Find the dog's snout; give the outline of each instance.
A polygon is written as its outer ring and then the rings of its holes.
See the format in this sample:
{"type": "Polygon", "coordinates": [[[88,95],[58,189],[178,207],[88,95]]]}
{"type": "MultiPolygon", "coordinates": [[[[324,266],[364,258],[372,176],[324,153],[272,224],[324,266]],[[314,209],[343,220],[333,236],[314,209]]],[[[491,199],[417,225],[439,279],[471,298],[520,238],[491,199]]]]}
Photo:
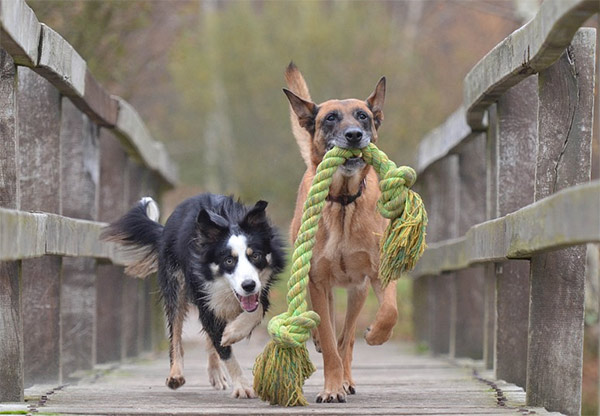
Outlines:
{"type": "Polygon", "coordinates": [[[245,279],[241,284],[242,288],[247,292],[249,293],[253,291],[254,290],[256,286],[256,282],[255,281],[250,279],[245,279]]]}
{"type": "Polygon", "coordinates": [[[362,139],[363,135],[363,131],[361,129],[357,128],[348,128],[344,133],[344,135],[349,144],[354,145],[356,145],[360,143],[362,139]]]}

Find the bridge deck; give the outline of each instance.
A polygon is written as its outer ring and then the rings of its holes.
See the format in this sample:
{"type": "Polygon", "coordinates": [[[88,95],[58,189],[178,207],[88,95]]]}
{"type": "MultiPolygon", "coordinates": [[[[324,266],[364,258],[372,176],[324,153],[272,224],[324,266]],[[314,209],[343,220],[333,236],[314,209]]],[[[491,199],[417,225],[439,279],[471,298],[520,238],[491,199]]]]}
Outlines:
{"type": "MultiPolygon", "coordinates": [[[[524,408],[525,395],[520,388],[500,382],[494,387],[475,377],[471,366],[452,363],[448,360],[413,354],[411,346],[392,343],[373,348],[358,340],[355,351],[354,377],[357,383],[357,394],[348,397],[347,404],[318,404],[313,402],[322,384],[323,376],[321,357],[309,342],[312,360],[319,369],[305,384],[305,394],[311,403],[307,408],[283,408],[272,406],[258,400],[242,400],[229,398],[229,392],[212,390],[206,375],[206,355],[201,341],[197,338],[186,343],[185,365],[186,385],[176,391],[170,390],[163,384],[169,368],[166,354],[116,366],[99,367],[77,383],[57,389],[45,386],[33,386],[25,391],[29,409],[43,414],[114,415],[134,414],[139,415],[177,415],[206,414],[214,415],[299,414],[353,415],[358,414],[383,415],[443,415],[550,414],[543,409],[524,408]]],[[[248,377],[255,357],[265,345],[267,335],[255,334],[252,339],[239,344],[233,348],[248,377]]],[[[26,405],[6,405],[0,405],[0,413],[7,410],[27,410],[26,405]]],[[[480,373],[483,379],[487,373],[480,373]]]]}

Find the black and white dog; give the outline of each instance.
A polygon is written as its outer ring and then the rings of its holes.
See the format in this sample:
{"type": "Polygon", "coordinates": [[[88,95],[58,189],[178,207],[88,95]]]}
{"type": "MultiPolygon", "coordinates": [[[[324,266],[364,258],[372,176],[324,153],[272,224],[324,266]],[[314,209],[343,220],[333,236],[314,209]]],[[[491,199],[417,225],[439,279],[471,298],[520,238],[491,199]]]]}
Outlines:
{"type": "Polygon", "coordinates": [[[142,278],[158,270],[158,278],[167,318],[170,338],[170,372],[166,384],[174,390],[184,384],[183,369],[182,327],[189,302],[197,306],[207,340],[209,382],[217,389],[228,389],[227,378],[222,362],[226,367],[233,385],[232,397],[245,398],[255,397],[252,385],[243,375],[240,367],[232,352],[231,345],[249,336],[262,319],[269,306],[268,292],[276,276],[284,267],[283,243],[276,228],[271,225],[265,213],[267,202],[259,201],[252,207],[247,207],[225,195],[201,194],[186,200],[175,209],[164,227],[157,222],[159,217],[157,204],[150,198],[143,198],[126,214],[103,232],[102,239],[116,242],[132,249],[131,260],[126,269],[127,274],[142,278]]]}

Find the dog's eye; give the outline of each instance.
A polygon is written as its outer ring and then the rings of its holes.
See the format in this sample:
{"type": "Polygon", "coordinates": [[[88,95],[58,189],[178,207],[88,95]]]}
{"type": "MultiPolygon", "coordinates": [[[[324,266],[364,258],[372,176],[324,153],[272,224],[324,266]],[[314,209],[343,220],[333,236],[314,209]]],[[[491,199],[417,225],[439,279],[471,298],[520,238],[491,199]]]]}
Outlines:
{"type": "Polygon", "coordinates": [[[250,257],[251,260],[255,262],[261,261],[263,257],[263,254],[259,252],[253,252],[250,257]]]}
{"type": "Polygon", "coordinates": [[[361,120],[366,120],[368,118],[367,114],[363,112],[359,112],[358,115],[358,119],[361,120]]]}
{"type": "Polygon", "coordinates": [[[230,257],[226,257],[223,261],[223,264],[226,266],[233,266],[235,263],[235,259],[233,257],[229,256],[230,257]]]}
{"type": "Polygon", "coordinates": [[[326,116],[326,121],[330,121],[331,122],[336,120],[337,119],[337,115],[334,113],[330,113],[330,114],[326,116]]]}

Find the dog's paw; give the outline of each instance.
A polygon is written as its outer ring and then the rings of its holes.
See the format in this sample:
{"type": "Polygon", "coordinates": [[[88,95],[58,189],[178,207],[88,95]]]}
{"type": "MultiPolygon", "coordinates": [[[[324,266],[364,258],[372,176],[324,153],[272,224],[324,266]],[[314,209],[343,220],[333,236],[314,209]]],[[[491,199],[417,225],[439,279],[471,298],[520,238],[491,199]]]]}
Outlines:
{"type": "Polygon", "coordinates": [[[240,330],[235,321],[230,323],[226,326],[222,336],[221,343],[222,346],[229,346],[240,341],[245,338],[249,336],[248,331],[240,330]]]}
{"type": "Polygon", "coordinates": [[[325,390],[319,393],[316,398],[316,403],[331,403],[335,402],[344,403],[346,402],[346,394],[343,388],[335,392],[329,391],[330,390],[325,390]]]}
{"type": "Polygon", "coordinates": [[[352,381],[344,381],[343,384],[344,391],[348,394],[352,394],[350,395],[356,394],[356,392],[355,383],[352,381]]]}
{"type": "Polygon", "coordinates": [[[221,362],[219,362],[218,366],[212,366],[208,368],[208,372],[209,380],[210,384],[217,390],[226,390],[229,386],[227,380],[227,376],[225,371],[221,362]]]}
{"type": "Polygon", "coordinates": [[[364,337],[368,345],[380,345],[384,343],[389,340],[392,334],[393,326],[387,327],[380,326],[376,325],[372,325],[365,330],[364,337]]]}
{"type": "Polygon", "coordinates": [[[247,380],[243,379],[239,379],[234,383],[233,390],[231,396],[233,398],[248,399],[252,399],[257,397],[257,396],[251,384],[247,380]]]}
{"type": "Polygon", "coordinates": [[[185,378],[182,376],[171,376],[166,379],[166,385],[170,388],[174,390],[184,385],[185,383],[185,378]]]}

